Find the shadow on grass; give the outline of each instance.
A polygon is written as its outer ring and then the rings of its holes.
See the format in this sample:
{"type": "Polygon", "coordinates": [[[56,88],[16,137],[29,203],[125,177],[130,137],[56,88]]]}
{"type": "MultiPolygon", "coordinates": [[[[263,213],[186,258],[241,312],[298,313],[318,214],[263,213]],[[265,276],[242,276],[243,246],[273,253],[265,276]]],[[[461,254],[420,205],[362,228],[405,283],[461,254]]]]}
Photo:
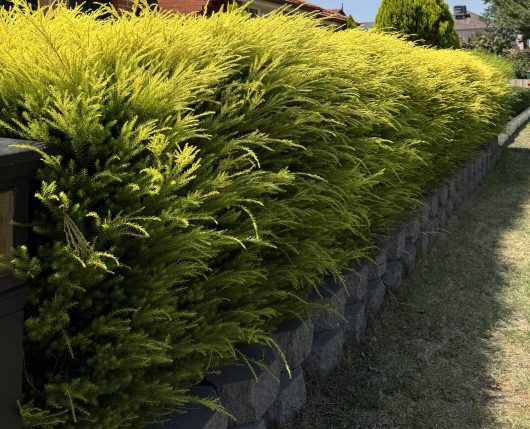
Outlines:
{"type": "Polygon", "coordinates": [[[420,260],[413,274],[405,280],[399,292],[389,297],[381,314],[371,321],[365,343],[350,346],[341,365],[324,386],[310,386],[307,404],[294,423],[285,427],[290,429],[387,428],[475,428],[502,428],[492,408],[500,388],[492,376],[493,357],[496,352],[492,334],[511,314],[502,297],[506,285],[505,274],[508,268],[502,257],[502,237],[514,224],[521,215],[523,206],[530,203],[530,137],[508,148],[493,171],[455,213],[429,253],[420,260]]]}

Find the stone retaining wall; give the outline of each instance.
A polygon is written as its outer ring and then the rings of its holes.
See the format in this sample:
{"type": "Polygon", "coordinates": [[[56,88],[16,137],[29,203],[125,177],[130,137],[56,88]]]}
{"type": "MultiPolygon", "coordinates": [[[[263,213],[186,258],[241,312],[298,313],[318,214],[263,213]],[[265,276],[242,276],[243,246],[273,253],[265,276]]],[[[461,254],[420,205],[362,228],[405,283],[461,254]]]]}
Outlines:
{"type": "Polygon", "coordinates": [[[499,158],[501,151],[499,143],[495,141],[485,147],[469,160],[451,177],[430,194],[423,197],[424,205],[403,224],[377,241],[377,250],[362,263],[357,263],[344,271],[345,287],[337,283],[331,278],[326,278],[319,294],[315,293],[312,299],[315,303],[324,305],[328,310],[313,311],[306,321],[294,319],[286,321],[280,326],[274,337],[283,352],[290,369],[288,373],[279,352],[248,347],[241,349],[242,353],[250,359],[259,359],[264,363],[251,369],[246,364],[232,365],[222,369],[218,375],[209,376],[191,392],[198,397],[215,398],[233,418],[197,405],[188,405],[186,414],[176,414],[165,424],[157,427],[167,429],[267,429],[276,428],[292,419],[303,405],[306,399],[306,381],[311,380],[322,382],[339,364],[342,357],[344,344],[362,341],[368,319],[379,311],[389,291],[397,290],[400,286],[402,278],[412,271],[416,260],[426,252],[438,233],[446,224],[453,211],[491,169],[499,158]]]}

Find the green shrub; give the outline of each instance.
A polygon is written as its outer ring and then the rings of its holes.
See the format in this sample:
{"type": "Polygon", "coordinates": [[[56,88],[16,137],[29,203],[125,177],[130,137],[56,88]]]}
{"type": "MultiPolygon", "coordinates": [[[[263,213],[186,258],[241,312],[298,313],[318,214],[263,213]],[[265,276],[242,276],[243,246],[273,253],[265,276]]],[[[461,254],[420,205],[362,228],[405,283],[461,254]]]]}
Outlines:
{"type": "Polygon", "coordinates": [[[517,115],[521,113],[525,110],[530,107],[530,88],[513,87],[512,90],[512,96],[511,109],[513,115],[517,115]]]}
{"type": "Polygon", "coordinates": [[[422,193],[493,137],[506,119],[509,95],[504,77],[496,68],[465,52],[424,49],[390,35],[355,30],[335,32],[304,16],[275,14],[253,19],[241,11],[188,17],[146,10],[120,14],[108,8],[88,15],[60,6],[32,11],[20,5],[9,11],[0,11],[0,128],[3,135],[49,142],[58,155],[43,155],[44,165],[38,172],[33,247],[18,249],[13,263],[17,273],[30,275],[25,344],[26,381],[22,409],[25,426],[97,428],[140,427],[189,402],[188,389],[208,372],[238,358],[236,346],[243,343],[270,343],[269,335],[282,318],[305,314],[307,296],[325,274],[338,276],[347,262],[365,255],[375,234],[396,224],[422,193]]]}
{"type": "Polygon", "coordinates": [[[457,35],[454,29],[454,21],[447,4],[444,0],[383,0],[377,14],[374,27],[384,31],[395,31],[418,43],[436,47],[447,48],[460,48],[460,43],[457,35]]]}
{"type": "Polygon", "coordinates": [[[514,70],[515,78],[520,79],[527,79],[527,72],[530,71],[530,50],[511,50],[506,57],[508,61],[512,66],[514,70]]]}

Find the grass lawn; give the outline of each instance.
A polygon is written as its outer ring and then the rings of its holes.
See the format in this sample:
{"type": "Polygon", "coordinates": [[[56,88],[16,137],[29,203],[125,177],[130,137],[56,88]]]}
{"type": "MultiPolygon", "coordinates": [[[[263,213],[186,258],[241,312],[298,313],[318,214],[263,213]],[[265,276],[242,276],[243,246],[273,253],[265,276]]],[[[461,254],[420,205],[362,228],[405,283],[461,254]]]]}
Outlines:
{"type": "Polygon", "coordinates": [[[505,152],[494,170],[456,212],[428,254],[420,260],[413,275],[406,280],[397,294],[388,298],[384,309],[370,324],[366,342],[359,346],[350,346],[341,365],[324,386],[310,385],[307,404],[296,420],[284,429],[393,428],[489,428],[530,428],[530,125],[505,152]]]}

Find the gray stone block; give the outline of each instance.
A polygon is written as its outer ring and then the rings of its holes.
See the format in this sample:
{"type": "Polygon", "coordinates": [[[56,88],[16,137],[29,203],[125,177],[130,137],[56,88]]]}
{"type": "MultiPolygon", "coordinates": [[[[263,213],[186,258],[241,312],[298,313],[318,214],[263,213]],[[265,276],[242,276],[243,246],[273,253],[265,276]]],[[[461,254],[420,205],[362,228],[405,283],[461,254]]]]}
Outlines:
{"type": "Polygon", "coordinates": [[[369,316],[374,316],[379,310],[383,304],[386,290],[386,288],[382,280],[379,279],[370,281],[368,285],[367,306],[367,312],[369,316]]]}
{"type": "Polygon", "coordinates": [[[467,175],[468,181],[472,181],[475,174],[475,167],[473,159],[467,161],[466,167],[467,171],[467,175]]]}
{"type": "Polygon", "coordinates": [[[443,207],[447,204],[448,197],[449,191],[448,193],[448,188],[446,184],[444,184],[438,189],[437,193],[439,202],[439,205],[443,207]]]}
{"type": "Polygon", "coordinates": [[[348,340],[352,339],[357,343],[361,341],[364,336],[367,324],[366,315],[366,304],[362,302],[347,305],[345,312],[345,317],[348,323],[345,325],[344,330],[346,336],[348,340]]]}
{"type": "Polygon", "coordinates": [[[387,241],[386,249],[386,253],[387,261],[399,260],[404,251],[406,243],[406,233],[404,228],[399,228],[391,233],[387,241]]]}
{"type": "Polygon", "coordinates": [[[415,244],[417,257],[418,256],[422,256],[428,251],[430,243],[431,238],[431,234],[429,233],[422,233],[418,238],[418,239],[415,244]]]}
{"type": "Polygon", "coordinates": [[[429,209],[429,217],[431,218],[435,217],[438,211],[439,205],[439,201],[438,196],[437,194],[433,194],[426,197],[425,198],[425,202],[429,209]]]}
{"type": "Polygon", "coordinates": [[[346,304],[349,304],[362,301],[365,297],[367,292],[368,276],[368,269],[367,265],[363,264],[356,264],[356,266],[348,271],[344,273],[344,275],[346,282],[347,297],[346,298],[346,304]]]}
{"type": "Polygon", "coordinates": [[[387,289],[392,289],[394,290],[399,288],[403,274],[403,264],[399,261],[392,261],[387,264],[387,270],[383,276],[382,279],[387,289]]]}
{"type": "Polygon", "coordinates": [[[447,225],[447,214],[445,208],[442,210],[440,210],[439,215],[439,227],[441,228],[447,225]]]}
{"type": "Polygon", "coordinates": [[[314,332],[313,322],[309,319],[304,321],[294,318],[283,321],[278,328],[273,338],[282,350],[285,358],[290,368],[298,367],[309,355],[311,350],[314,332]]]}
{"type": "Polygon", "coordinates": [[[323,381],[339,364],[343,354],[344,336],[342,329],[337,329],[333,331],[328,331],[315,335],[311,353],[307,360],[301,365],[308,380],[316,380],[323,381]]]}
{"type": "Polygon", "coordinates": [[[426,229],[425,231],[432,234],[437,232],[439,230],[440,226],[440,218],[441,210],[439,210],[436,216],[431,219],[430,228],[426,229]]]}
{"type": "Polygon", "coordinates": [[[448,194],[448,198],[450,199],[454,198],[457,186],[456,183],[457,183],[456,174],[447,181],[448,194]]]}
{"type": "Polygon", "coordinates": [[[404,255],[403,255],[401,260],[403,264],[404,275],[405,274],[407,275],[411,273],[415,265],[416,255],[416,248],[414,244],[408,244],[406,247],[404,255]]]}
{"type": "Polygon", "coordinates": [[[285,424],[292,420],[305,403],[307,396],[304,374],[301,368],[297,367],[291,371],[291,377],[287,372],[283,372],[280,377],[280,387],[277,399],[264,416],[268,428],[275,428],[285,424]]]}
{"type": "Polygon", "coordinates": [[[455,203],[453,199],[452,198],[448,200],[446,207],[446,212],[448,216],[453,212],[455,207],[455,203]]]}
{"type": "Polygon", "coordinates": [[[239,425],[244,425],[259,421],[263,415],[276,399],[279,388],[280,363],[274,352],[269,347],[243,346],[240,351],[249,361],[253,371],[249,368],[248,364],[239,363],[226,366],[217,374],[207,375],[206,380],[214,386],[220,399],[221,404],[237,421],[230,420],[228,424],[229,428],[239,425]],[[261,361],[262,365],[257,365],[252,361],[261,361]]]}
{"type": "MultiPolygon", "coordinates": [[[[228,417],[224,414],[210,409],[200,404],[187,404],[183,413],[175,413],[168,417],[167,421],[160,424],[149,426],[150,429],[227,429],[228,417]]],[[[200,398],[214,400],[218,400],[217,394],[212,386],[196,386],[190,390],[190,395],[200,398]]]]}
{"type": "Polygon", "coordinates": [[[457,200],[460,200],[459,201],[463,199],[467,193],[467,179],[465,170],[460,170],[457,174],[456,179],[457,177],[457,181],[456,183],[457,187],[456,192],[457,200]]]}
{"type": "Polygon", "coordinates": [[[413,218],[405,224],[404,228],[405,236],[405,244],[412,244],[415,242],[419,235],[421,230],[421,224],[419,219],[417,218],[413,218]]]}
{"type": "Polygon", "coordinates": [[[336,329],[340,326],[344,319],[344,311],[346,303],[346,292],[345,287],[337,283],[330,277],[326,277],[324,285],[319,291],[319,293],[313,292],[310,298],[311,302],[317,307],[310,312],[310,317],[313,323],[315,334],[326,331],[336,329]]]}
{"type": "MultiPolygon", "coordinates": [[[[248,424],[247,424],[240,426],[235,426],[232,428],[237,429],[267,429],[267,427],[264,419],[260,419],[259,421],[248,424]]],[[[184,427],[180,429],[188,429],[184,427]]]]}
{"type": "Polygon", "coordinates": [[[430,207],[424,203],[424,205],[418,210],[417,217],[420,223],[420,230],[427,224],[429,223],[430,219],[430,207]]]}
{"type": "Polygon", "coordinates": [[[379,249],[376,253],[371,256],[367,263],[367,268],[368,270],[367,275],[368,281],[380,278],[386,270],[387,259],[385,249],[379,249]]]}
{"type": "Polygon", "coordinates": [[[465,181],[467,182],[463,183],[461,188],[462,198],[463,200],[469,194],[471,190],[471,186],[470,186],[469,182],[465,181]]]}

